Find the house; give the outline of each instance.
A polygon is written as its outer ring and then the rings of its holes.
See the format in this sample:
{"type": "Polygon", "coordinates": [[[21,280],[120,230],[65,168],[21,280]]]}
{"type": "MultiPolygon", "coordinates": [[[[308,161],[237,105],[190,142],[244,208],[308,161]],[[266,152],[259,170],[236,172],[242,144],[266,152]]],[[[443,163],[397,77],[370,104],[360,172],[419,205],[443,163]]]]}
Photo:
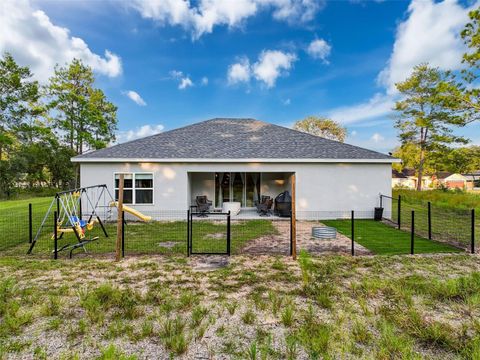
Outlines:
{"type": "Polygon", "coordinates": [[[432,176],[433,182],[433,188],[436,188],[447,187],[446,181],[445,181],[448,177],[452,175],[452,173],[447,171],[438,171],[432,176]]]}
{"type": "Polygon", "coordinates": [[[480,184],[480,172],[473,172],[471,173],[461,174],[457,173],[451,174],[443,179],[443,185],[449,189],[476,190],[477,190],[480,184]]]}
{"type": "Polygon", "coordinates": [[[416,187],[416,181],[415,171],[410,169],[404,169],[401,171],[397,171],[399,170],[392,169],[392,188],[402,188],[415,189],[416,187]]]}
{"type": "Polygon", "coordinates": [[[95,184],[107,184],[112,193],[118,194],[118,178],[120,173],[125,173],[124,201],[141,211],[160,211],[185,210],[195,203],[196,196],[205,195],[212,201],[214,207],[220,209],[224,202],[234,201],[239,202],[242,209],[251,209],[262,194],[274,197],[286,190],[290,191],[295,177],[296,208],[298,212],[343,211],[371,211],[378,205],[379,193],[391,195],[391,163],[399,161],[390,156],[355,146],[322,138],[276,125],[252,119],[216,118],[151,136],[116,145],[74,157],[72,161],[80,164],[81,186],[89,186],[95,184]]]}
{"type": "Polygon", "coordinates": [[[461,175],[465,177],[466,183],[466,189],[468,190],[472,190],[476,191],[480,190],[480,171],[477,171],[479,170],[468,173],[463,174],[461,175]]]}
{"type": "MultiPolygon", "coordinates": [[[[392,188],[398,187],[401,188],[416,189],[418,181],[418,178],[414,169],[402,169],[402,171],[397,171],[399,170],[392,169],[392,188]]],[[[432,187],[434,181],[434,177],[424,174],[422,177],[422,189],[424,190],[428,189],[432,187]]]]}

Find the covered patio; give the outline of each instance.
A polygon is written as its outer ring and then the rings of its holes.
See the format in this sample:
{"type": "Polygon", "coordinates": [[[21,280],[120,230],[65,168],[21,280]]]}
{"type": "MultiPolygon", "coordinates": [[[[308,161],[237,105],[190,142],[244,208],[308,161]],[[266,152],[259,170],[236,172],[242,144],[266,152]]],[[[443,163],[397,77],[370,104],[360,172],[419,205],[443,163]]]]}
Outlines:
{"type": "MultiPolygon", "coordinates": [[[[197,196],[206,196],[208,200],[212,203],[210,211],[215,212],[226,211],[232,203],[240,209],[239,213],[233,215],[239,219],[257,219],[260,215],[257,211],[256,204],[261,201],[262,196],[268,196],[273,200],[280,194],[286,191],[291,193],[292,179],[293,172],[226,172],[188,172],[189,201],[192,206],[196,205],[197,196]]],[[[274,203],[271,209],[268,213],[268,217],[279,217],[274,214],[274,203]]]]}

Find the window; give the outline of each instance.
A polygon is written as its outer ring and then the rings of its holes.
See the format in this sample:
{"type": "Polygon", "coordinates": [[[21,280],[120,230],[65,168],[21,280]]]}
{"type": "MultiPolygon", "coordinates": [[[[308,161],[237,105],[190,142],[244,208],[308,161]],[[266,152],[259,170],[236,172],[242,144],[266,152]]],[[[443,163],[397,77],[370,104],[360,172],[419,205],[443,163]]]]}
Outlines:
{"type": "MultiPolygon", "coordinates": [[[[125,173],[124,176],[124,198],[123,200],[125,204],[153,204],[153,173],[125,173]]],[[[120,174],[115,174],[115,200],[118,200],[119,189],[119,182],[120,174]]]]}

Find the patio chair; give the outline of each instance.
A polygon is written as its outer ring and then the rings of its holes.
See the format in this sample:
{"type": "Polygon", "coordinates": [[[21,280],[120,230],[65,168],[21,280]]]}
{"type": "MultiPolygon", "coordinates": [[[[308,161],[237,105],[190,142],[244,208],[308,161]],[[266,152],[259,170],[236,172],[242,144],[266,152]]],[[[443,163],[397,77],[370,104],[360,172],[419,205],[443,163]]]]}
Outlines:
{"type": "Polygon", "coordinates": [[[258,208],[260,204],[264,204],[269,198],[270,200],[270,196],[262,195],[260,201],[256,200],[254,201],[254,205],[257,209],[257,212],[259,212],[259,209],[258,208]]]}
{"type": "Polygon", "coordinates": [[[273,203],[273,199],[272,199],[268,196],[267,195],[264,199],[262,196],[262,200],[263,202],[257,204],[257,211],[260,215],[261,216],[270,216],[273,203]]]}
{"type": "Polygon", "coordinates": [[[202,195],[204,196],[197,196],[196,199],[196,205],[199,218],[200,217],[207,217],[209,212],[212,205],[212,201],[208,200],[207,196],[202,195]]]}

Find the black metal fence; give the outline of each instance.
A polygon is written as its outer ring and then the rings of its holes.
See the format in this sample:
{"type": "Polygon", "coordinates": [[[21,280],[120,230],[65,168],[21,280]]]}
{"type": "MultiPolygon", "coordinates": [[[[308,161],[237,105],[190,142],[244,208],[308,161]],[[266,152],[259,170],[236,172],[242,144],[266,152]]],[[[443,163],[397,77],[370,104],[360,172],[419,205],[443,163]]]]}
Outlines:
{"type": "MultiPolygon", "coordinates": [[[[429,204],[410,204],[402,199],[383,196],[379,197],[384,211],[381,221],[375,221],[375,211],[327,211],[315,212],[297,211],[296,219],[271,216],[262,217],[255,213],[246,216],[244,212],[237,216],[221,213],[202,214],[188,211],[157,211],[143,212],[149,221],[144,222],[124,211],[121,230],[122,250],[124,256],[146,254],[180,254],[184,255],[205,254],[271,254],[288,256],[292,254],[292,220],[296,222],[295,238],[298,252],[304,250],[317,254],[337,253],[361,255],[366,254],[397,254],[475,251],[475,233],[479,226],[475,219],[475,211],[447,211],[429,204]]],[[[65,258],[72,254],[87,252],[91,254],[114,254],[117,235],[117,213],[115,209],[105,208],[98,212],[103,226],[97,222],[79,240],[73,232],[59,232],[55,243],[55,223],[54,214],[46,219],[46,225],[37,233],[45,213],[44,207],[26,204],[21,209],[0,211],[0,253],[24,256],[31,245],[32,239],[38,238],[32,251],[34,255],[65,258]]]]}
{"type": "Polygon", "coordinates": [[[413,227],[416,235],[426,239],[445,243],[473,253],[476,251],[475,240],[476,234],[479,230],[479,225],[476,221],[476,213],[475,209],[468,210],[440,207],[430,202],[420,203],[411,201],[407,198],[403,198],[399,196],[395,198],[383,195],[380,195],[380,207],[384,208],[383,221],[391,223],[399,229],[408,231],[413,227]],[[414,218],[412,221],[412,211],[414,218]]]}

